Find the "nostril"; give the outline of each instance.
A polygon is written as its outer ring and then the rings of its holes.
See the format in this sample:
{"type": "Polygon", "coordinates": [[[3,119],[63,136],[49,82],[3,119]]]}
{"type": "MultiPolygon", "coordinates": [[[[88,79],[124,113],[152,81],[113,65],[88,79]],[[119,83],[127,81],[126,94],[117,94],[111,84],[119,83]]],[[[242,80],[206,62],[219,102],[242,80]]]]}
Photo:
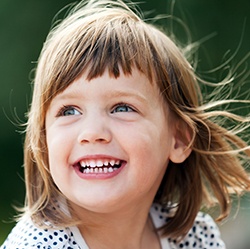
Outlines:
{"type": "Polygon", "coordinates": [[[90,139],[82,139],[79,141],[81,144],[90,143],[107,143],[110,141],[108,139],[100,138],[96,139],[92,139],[94,140],[90,139]]]}

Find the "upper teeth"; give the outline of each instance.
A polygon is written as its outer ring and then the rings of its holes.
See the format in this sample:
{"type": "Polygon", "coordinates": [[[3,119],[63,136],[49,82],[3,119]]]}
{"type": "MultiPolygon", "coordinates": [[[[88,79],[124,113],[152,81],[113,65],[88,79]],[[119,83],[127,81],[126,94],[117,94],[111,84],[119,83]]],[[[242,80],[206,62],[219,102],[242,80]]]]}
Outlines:
{"type": "Polygon", "coordinates": [[[120,160],[115,160],[113,159],[109,160],[107,159],[103,160],[97,159],[99,160],[82,160],[80,161],[80,165],[83,167],[90,167],[92,168],[97,167],[101,167],[111,165],[111,166],[118,165],[120,164],[120,160]]]}

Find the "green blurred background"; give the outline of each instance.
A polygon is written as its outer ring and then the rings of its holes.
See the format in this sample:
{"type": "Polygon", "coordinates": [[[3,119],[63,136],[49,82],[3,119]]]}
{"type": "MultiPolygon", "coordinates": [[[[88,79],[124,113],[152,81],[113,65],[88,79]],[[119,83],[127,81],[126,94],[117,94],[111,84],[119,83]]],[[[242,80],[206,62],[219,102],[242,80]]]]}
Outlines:
{"type": "MultiPolygon", "coordinates": [[[[0,163],[1,167],[0,180],[0,245],[13,226],[12,218],[15,213],[13,205],[21,206],[24,199],[24,188],[22,163],[23,159],[22,155],[23,133],[24,128],[21,124],[26,121],[25,116],[31,97],[31,81],[33,77],[32,72],[49,29],[53,18],[60,9],[73,1],[67,0],[0,0],[0,123],[1,127],[0,132],[0,163]]],[[[216,33],[214,37],[205,42],[200,49],[199,58],[199,71],[205,71],[222,64],[222,57],[231,49],[231,54],[237,49],[243,34],[243,39],[239,50],[233,60],[235,64],[249,52],[250,36],[250,0],[176,0],[174,15],[181,18],[188,26],[191,31],[193,41],[200,40],[208,35],[216,33]]],[[[245,196],[237,218],[232,218],[221,226],[222,235],[227,244],[227,249],[249,249],[250,241],[250,203],[249,196],[245,196]]],[[[167,0],[146,0],[139,6],[145,11],[156,10],[150,15],[170,13],[171,2],[167,0]]],[[[175,25],[175,32],[179,35],[181,40],[185,40],[185,35],[181,26],[175,25]]],[[[248,81],[245,89],[249,89],[250,84],[248,81]]],[[[212,77],[220,77],[215,73],[212,77]]]]}

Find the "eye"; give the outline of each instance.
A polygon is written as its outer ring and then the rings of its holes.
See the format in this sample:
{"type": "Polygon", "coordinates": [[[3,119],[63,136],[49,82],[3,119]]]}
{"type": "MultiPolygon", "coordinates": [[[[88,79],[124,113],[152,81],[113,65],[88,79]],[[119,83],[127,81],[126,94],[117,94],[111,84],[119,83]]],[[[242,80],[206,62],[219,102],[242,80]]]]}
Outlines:
{"type": "Polygon", "coordinates": [[[131,107],[129,105],[122,103],[117,105],[116,105],[111,112],[111,113],[126,112],[135,112],[135,110],[131,107]]]}
{"type": "Polygon", "coordinates": [[[57,115],[57,117],[62,116],[68,116],[81,115],[81,113],[73,106],[63,106],[59,111],[57,115]]]}

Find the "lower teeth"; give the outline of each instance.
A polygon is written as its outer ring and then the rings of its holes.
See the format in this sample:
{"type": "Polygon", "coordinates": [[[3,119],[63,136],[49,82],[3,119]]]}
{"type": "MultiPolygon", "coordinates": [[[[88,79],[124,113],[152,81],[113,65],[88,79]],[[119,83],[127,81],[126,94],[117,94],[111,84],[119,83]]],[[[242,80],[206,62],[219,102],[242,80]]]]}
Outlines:
{"type": "Polygon", "coordinates": [[[81,168],[81,172],[86,174],[93,173],[112,173],[112,172],[117,170],[119,168],[115,167],[105,167],[101,168],[102,167],[98,168],[87,168],[85,169],[81,168]]]}

